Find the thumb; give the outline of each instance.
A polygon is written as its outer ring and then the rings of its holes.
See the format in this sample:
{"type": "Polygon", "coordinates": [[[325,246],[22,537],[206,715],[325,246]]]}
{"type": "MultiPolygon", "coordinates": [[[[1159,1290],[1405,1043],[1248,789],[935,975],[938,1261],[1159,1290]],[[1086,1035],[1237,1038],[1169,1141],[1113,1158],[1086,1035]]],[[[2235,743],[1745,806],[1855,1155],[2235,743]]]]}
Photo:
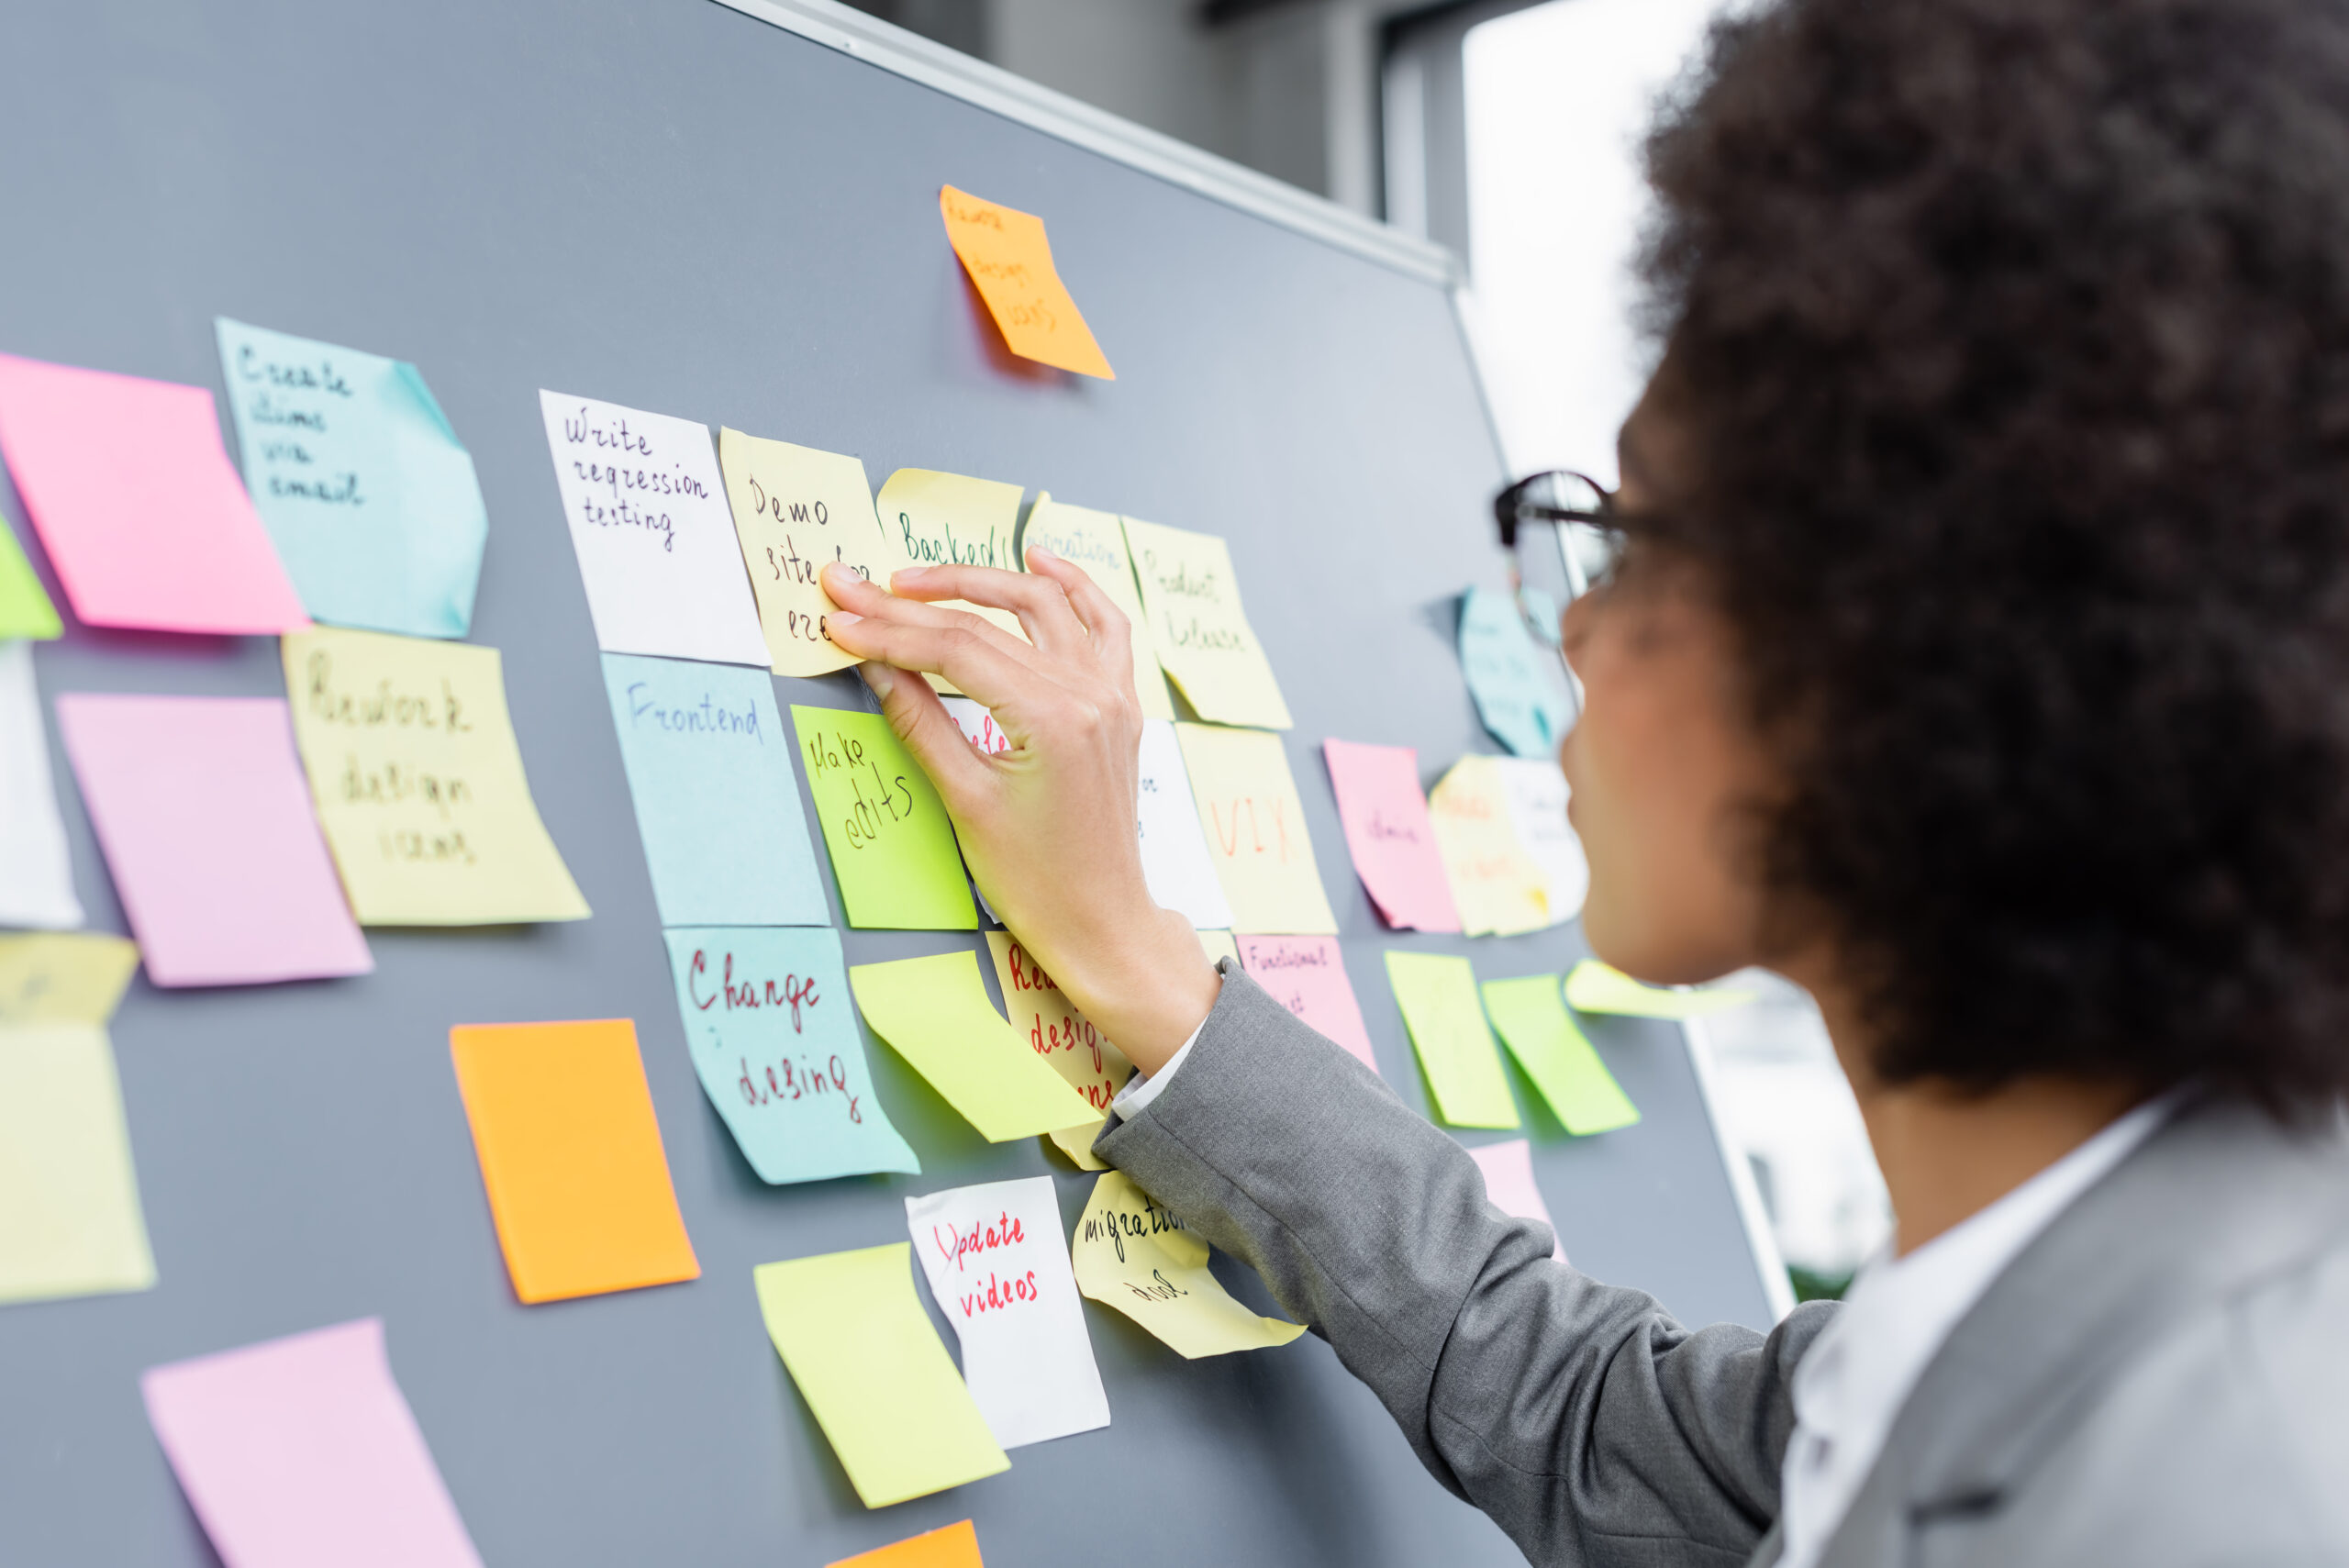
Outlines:
{"type": "Polygon", "coordinates": [[[873,661],[858,664],[858,673],[874,695],[893,731],[925,771],[946,803],[951,816],[962,817],[985,786],[989,771],[930,684],[918,675],[873,661]]]}

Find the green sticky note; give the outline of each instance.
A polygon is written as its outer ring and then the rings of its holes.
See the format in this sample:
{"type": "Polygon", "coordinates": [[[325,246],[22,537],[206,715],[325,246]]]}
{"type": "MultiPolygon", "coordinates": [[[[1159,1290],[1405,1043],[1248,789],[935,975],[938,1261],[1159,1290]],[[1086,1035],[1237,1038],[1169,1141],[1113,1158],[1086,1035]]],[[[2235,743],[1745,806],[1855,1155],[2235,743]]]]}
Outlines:
{"type": "Polygon", "coordinates": [[[1462,1128],[1516,1129],[1520,1120],[1481,1006],[1472,966],[1465,957],[1389,951],[1385,955],[1390,983],[1441,1120],[1462,1128]]]}
{"type": "Polygon", "coordinates": [[[53,639],[61,636],[61,620],[11,529],[0,521],[0,639],[53,639]]]}
{"type": "Polygon", "coordinates": [[[879,715],[794,705],[790,712],[824,838],[849,921],[856,929],[976,929],[978,918],[951,822],[929,777],[879,715]]]}
{"type": "Polygon", "coordinates": [[[1001,1473],[1011,1463],[994,1438],[914,1291],[909,1243],[899,1243],[768,1263],[754,1269],[754,1285],[770,1338],[867,1508],[882,1507],[1001,1473]]]}
{"type": "Polygon", "coordinates": [[[113,1052],[106,1030],[95,1022],[17,1024],[0,1027],[0,1303],[142,1290],[153,1286],[157,1275],[144,1224],[113,1052]]]}
{"type": "Polygon", "coordinates": [[[1742,1006],[1754,1000],[1754,992],[1741,989],[1686,990],[1647,986],[1598,960],[1583,960],[1564,979],[1564,1000],[1578,1012],[1633,1016],[1673,1020],[1691,1018],[1742,1006]]]}
{"type": "Polygon", "coordinates": [[[1564,1007],[1558,976],[1553,973],[1485,983],[1481,989],[1486,1008],[1504,1044],[1567,1130],[1577,1135],[1596,1134],[1637,1123],[1641,1116],[1564,1007]]]}
{"type": "Polygon", "coordinates": [[[1104,1118],[996,1013],[984,988],[975,954],[968,949],[933,956],[850,967],[850,984],[868,1025],[992,1143],[1099,1124],[1104,1118]]]}

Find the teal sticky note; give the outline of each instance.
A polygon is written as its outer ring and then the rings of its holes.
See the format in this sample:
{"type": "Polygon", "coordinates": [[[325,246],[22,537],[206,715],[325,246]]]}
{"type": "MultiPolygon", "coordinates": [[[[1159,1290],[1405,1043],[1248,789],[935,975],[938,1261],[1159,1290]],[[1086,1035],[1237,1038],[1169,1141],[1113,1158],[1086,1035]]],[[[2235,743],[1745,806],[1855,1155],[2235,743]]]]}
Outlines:
{"type": "Polygon", "coordinates": [[[487,531],[486,511],[472,460],[413,364],[220,317],[215,328],[247,488],[309,616],[324,623],[421,637],[462,638],[469,628],[487,531]]]}
{"type": "Polygon", "coordinates": [[[1467,684],[1485,728],[1515,755],[1538,758],[1554,752],[1571,719],[1571,711],[1556,654],[1542,649],[1534,639],[1508,594],[1474,586],[1463,595],[1458,649],[1467,684]]]}
{"type": "Polygon", "coordinates": [[[777,1184],[879,1172],[919,1173],[921,1165],[874,1095],[838,932],[828,928],[672,929],[665,933],[690,1054],[705,1091],[762,1180],[777,1184]]]}
{"type": "Polygon", "coordinates": [[[602,655],[606,681],[662,922],[665,926],[829,925],[830,917],[793,773],[793,740],[783,728],[770,674],[763,669],[608,653],[602,655]]]}

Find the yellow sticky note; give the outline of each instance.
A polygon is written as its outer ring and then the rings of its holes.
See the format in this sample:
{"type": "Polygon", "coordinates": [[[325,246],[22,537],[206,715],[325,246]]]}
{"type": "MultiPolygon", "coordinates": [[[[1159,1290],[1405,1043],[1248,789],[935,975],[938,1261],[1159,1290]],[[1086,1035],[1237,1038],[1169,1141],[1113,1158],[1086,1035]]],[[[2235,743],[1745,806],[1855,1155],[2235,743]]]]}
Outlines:
{"type": "Polygon", "coordinates": [[[1494,757],[1473,755],[1462,757],[1428,795],[1429,816],[1466,935],[1520,934],[1545,928],[1550,922],[1547,873],[1520,843],[1510,814],[1506,780],[1494,757]]]}
{"type": "Polygon", "coordinates": [[[860,459],[720,428],[718,451],[734,523],[776,675],[816,676],[858,662],[830,641],[824,619],[837,608],[820,584],[821,568],[835,562],[885,587],[891,573],[905,562],[880,527],[869,482],[860,459]]]}
{"type": "Polygon", "coordinates": [[[1508,1051],[1567,1130],[1580,1137],[1637,1124],[1641,1115],[1564,1006],[1558,974],[1549,973],[1486,983],[1481,990],[1487,1014],[1508,1051]]]}
{"type": "Polygon", "coordinates": [[[1126,617],[1131,629],[1133,680],[1141,712],[1146,718],[1174,719],[1174,716],[1152,634],[1151,622],[1141,604],[1119,517],[1056,502],[1041,493],[1029,513],[1020,536],[1020,556],[1038,545],[1081,568],[1126,617]]]}
{"type": "Polygon", "coordinates": [[[145,1229],[113,1052],[105,1029],[93,1022],[50,1022],[0,1026],[0,1303],[150,1289],[157,1274],[145,1229]]]}
{"type": "Polygon", "coordinates": [[[762,1315],[772,1340],[866,1507],[878,1508],[1002,1473],[1010,1462],[996,1441],[914,1291],[909,1242],[763,1264],[752,1271],[762,1315]]]}
{"type": "Polygon", "coordinates": [[[1300,800],[1281,738],[1261,731],[1181,723],[1175,728],[1210,858],[1230,905],[1234,929],[1254,934],[1335,934],[1338,928],[1319,876],[1300,800]]]}
{"type": "Polygon", "coordinates": [[[1202,929],[1196,932],[1210,964],[1228,958],[1236,969],[1241,966],[1241,961],[1233,933],[1222,930],[1202,929]]]}
{"type": "MultiPolygon", "coordinates": [[[[889,477],[876,499],[880,525],[901,566],[973,565],[1017,572],[1022,570],[1016,542],[1023,486],[929,470],[899,469],[889,477]]],[[[972,613],[1024,643],[1027,634],[1013,612],[958,600],[939,601],[942,607],[972,613]]],[[[945,678],[933,674],[926,677],[936,690],[951,694],[958,690],[945,678]]]]}
{"type": "Polygon", "coordinates": [[[1293,722],[1267,658],[1245,614],[1229,550],[1224,539],[1125,517],[1124,530],[1160,663],[1200,718],[1210,722],[1279,729],[1290,728],[1293,722]]]}
{"type": "Polygon", "coordinates": [[[1569,972],[1564,983],[1564,1000],[1578,1012],[1632,1016],[1675,1020],[1695,1018],[1743,1006],[1755,999],[1753,991],[1734,988],[1689,990],[1651,987],[1597,960],[1583,960],[1569,972]]]}
{"type": "Polygon", "coordinates": [[[1288,1343],[1305,1332],[1305,1326],[1255,1314],[1230,1295],[1207,1267],[1210,1249],[1118,1170],[1099,1177],[1072,1239],[1072,1262],[1078,1286],[1085,1296],[1120,1311],[1188,1360],[1288,1343]]]}
{"type": "Polygon", "coordinates": [[[975,929],[978,918],[950,818],[930,778],[879,714],[794,706],[790,713],[821,829],[851,926],[866,929],[975,929]]]}
{"type": "Polygon", "coordinates": [[[1044,225],[1036,216],[985,201],[947,184],[941,191],[941,208],[950,242],[1012,351],[1021,357],[1076,373],[1111,381],[1116,378],[1076,305],[1057,273],[1044,225]]]}
{"type": "Polygon", "coordinates": [[[1001,1142],[1100,1123],[1104,1118],[996,1014],[985,991],[974,952],[963,950],[920,958],[850,967],[850,983],[860,1008],[872,1029],[912,1066],[990,1142],[1001,1142]]]}
{"type": "Polygon", "coordinates": [[[103,1025],[110,1019],[139,963],[139,951],[132,941],[119,937],[93,933],[36,933],[0,937],[0,1023],[83,1023],[103,1025]]]}
{"type": "Polygon", "coordinates": [[[1389,980],[1440,1119],[1457,1128],[1515,1129],[1521,1124],[1490,1029],[1486,1021],[1470,961],[1463,957],[1388,950],[1385,955],[1389,980]]]}
{"type": "Polygon", "coordinates": [[[1108,1168],[1092,1153],[1091,1145],[1114,1095],[1132,1073],[1131,1062],[1067,998],[1036,960],[1007,931],[988,931],[986,937],[1011,1028],[1097,1112],[1095,1118],[1074,1128],[1055,1129],[1049,1136],[1080,1168],[1097,1171],[1108,1168]]]}
{"type": "Polygon", "coordinates": [[[966,1520],[833,1562],[828,1568],[984,1568],[973,1521],[966,1520]]]}
{"type": "Polygon", "coordinates": [[[590,911],[537,812],[507,707],[498,650],[456,642],[320,628],[283,637],[282,647],[295,736],[318,814],[353,911],[362,925],[420,926],[495,924],[587,918],[590,911]]]}

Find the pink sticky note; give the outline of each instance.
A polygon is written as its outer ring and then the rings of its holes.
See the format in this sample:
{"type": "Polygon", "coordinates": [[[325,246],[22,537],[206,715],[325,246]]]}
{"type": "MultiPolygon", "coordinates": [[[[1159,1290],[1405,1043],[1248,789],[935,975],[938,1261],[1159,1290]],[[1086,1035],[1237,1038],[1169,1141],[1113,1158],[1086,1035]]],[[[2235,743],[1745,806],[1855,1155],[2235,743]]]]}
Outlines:
{"type": "Polygon", "coordinates": [[[1531,1146],[1527,1140],[1520,1139],[1472,1148],[1469,1152],[1483,1172],[1489,1199],[1497,1208],[1514,1218],[1533,1219],[1552,1226],[1553,1232],[1553,1255],[1561,1263],[1568,1261],[1561,1241],[1555,1240],[1555,1226],[1537,1185],[1531,1161],[1531,1146]]]}
{"type": "Polygon", "coordinates": [[[1324,740],[1324,751],[1351,855],[1358,874],[1382,917],[1391,927],[1458,933],[1463,927],[1430,820],[1413,749],[1362,744],[1332,739],[1324,740]]]}
{"type": "Polygon", "coordinates": [[[367,1318],[150,1369],[140,1379],[150,1420],[182,1487],[226,1568],[481,1568],[481,1562],[387,1362],[382,1320],[367,1318]]]}
{"type": "Polygon", "coordinates": [[[60,726],[84,801],[152,983],[164,986],[237,984],[367,973],[373,967],[369,950],[351,915],[315,816],[310,793],[295,750],[287,705],[283,699],[70,694],[56,701],[60,726]]]}
{"type": "Polygon", "coordinates": [[[298,596],[225,450],[210,390],[0,355],[0,450],[77,617],[88,625],[224,634],[276,634],[307,625],[298,596]]]}
{"type": "Polygon", "coordinates": [[[1244,970],[1266,992],[1322,1035],[1342,1047],[1375,1073],[1377,1065],[1359,1006],[1344,968],[1338,942],[1331,937],[1241,936],[1236,939],[1244,970]]]}

